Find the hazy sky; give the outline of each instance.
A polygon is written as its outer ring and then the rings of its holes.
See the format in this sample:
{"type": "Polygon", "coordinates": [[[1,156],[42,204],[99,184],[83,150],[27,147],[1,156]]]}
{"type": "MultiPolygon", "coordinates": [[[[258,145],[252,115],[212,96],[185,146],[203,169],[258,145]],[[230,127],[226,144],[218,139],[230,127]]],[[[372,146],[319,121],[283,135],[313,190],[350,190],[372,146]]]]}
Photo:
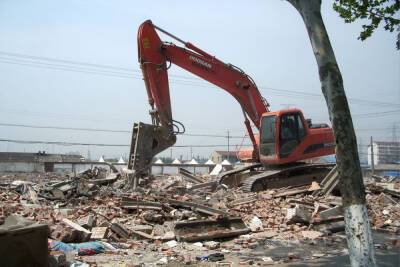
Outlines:
{"type": "MultiPolygon", "coordinates": [[[[150,122],[149,107],[137,60],[137,48],[136,37],[138,26],[149,18],[157,25],[225,61],[240,67],[252,76],[274,111],[288,106],[301,108],[314,122],[328,122],[327,108],[322,97],[316,64],[304,25],[296,10],[285,1],[271,0],[265,1],[93,1],[24,1],[0,0],[0,123],[13,123],[43,126],[76,127],[119,130],[130,130],[133,122],[141,121],[150,122]],[[118,68],[98,68],[93,66],[43,59],[47,58],[113,66],[118,68]]],[[[360,143],[366,145],[371,135],[380,140],[392,140],[393,125],[397,125],[397,136],[400,137],[400,54],[395,49],[395,35],[379,30],[365,42],[358,41],[357,37],[361,27],[359,23],[345,24],[332,9],[332,1],[323,1],[323,17],[343,75],[346,92],[349,98],[355,126],[360,143]]],[[[198,79],[172,65],[170,70],[173,117],[185,124],[188,133],[225,135],[229,129],[231,135],[242,136],[245,132],[242,112],[237,102],[226,92],[198,79]]],[[[130,144],[130,133],[85,132],[68,130],[38,129],[0,126],[0,138],[6,139],[118,144],[130,144]]],[[[58,152],[79,151],[86,156],[89,149],[93,157],[105,156],[117,156],[128,153],[129,147],[60,146],[56,145],[25,145],[0,142],[0,151],[39,151],[58,152]]],[[[222,138],[179,136],[177,145],[225,145],[228,139],[222,138]]],[[[172,148],[173,157],[190,156],[190,148],[172,148]]],[[[213,150],[225,148],[194,148],[193,155],[208,156],[213,150]]],[[[242,139],[231,139],[231,144],[240,144],[242,139]]]]}

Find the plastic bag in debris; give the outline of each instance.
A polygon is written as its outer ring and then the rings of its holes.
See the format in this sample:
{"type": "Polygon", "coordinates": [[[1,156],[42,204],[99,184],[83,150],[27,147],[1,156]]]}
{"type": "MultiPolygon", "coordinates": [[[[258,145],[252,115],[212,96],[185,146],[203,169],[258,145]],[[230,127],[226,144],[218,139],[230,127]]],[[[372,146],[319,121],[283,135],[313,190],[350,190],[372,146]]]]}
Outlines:
{"type": "Polygon", "coordinates": [[[210,261],[214,262],[221,261],[225,259],[224,254],[220,253],[214,253],[204,256],[197,256],[196,259],[200,261],[210,261]]]}
{"type": "Polygon", "coordinates": [[[96,241],[92,242],[76,243],[77,244],[71,243],[64,243],[60,241],[52,241],[48,243],[51,250],[67,252],[72,251],[78,251],[78,255],[82,256],[85,255],[92,255],[102,253],[105,251],[105,246],[101,243],[96,241]]]}
{"type": "Polygon", "coordinates": [[[90,267],[90,266],[89,264],[78,261],[76,261],[72,263],[68,266],[71,267],[90,267]]]}

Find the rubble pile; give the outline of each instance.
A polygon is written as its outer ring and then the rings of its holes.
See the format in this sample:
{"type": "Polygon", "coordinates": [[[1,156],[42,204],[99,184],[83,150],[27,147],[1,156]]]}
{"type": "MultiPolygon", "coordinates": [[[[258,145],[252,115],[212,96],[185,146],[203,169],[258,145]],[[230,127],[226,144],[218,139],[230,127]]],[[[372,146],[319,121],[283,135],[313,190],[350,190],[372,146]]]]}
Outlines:
{"type": "Polygon", "coordinates": [[[367,200],[369,211],[369,216],[371,220],[372,226],[376,229],[385,230],[391,232],[399,233],[400,225],[400,181],[392,181],[386,182],[372,182],[368,183],[366,187],[368,192],[367,196],[367,200]]]}
{"type": "MultiPolygon", "coordinates": [[[[82,262],[90,264],[125,262],[140,264],[166,264],[172,262],[195,264],[201,261],[213,261],[243,264],[252,264],[256,263],[269,264],[313,258],[334,253],[343,253],[344,235],[344,225],[342,213],[341,198],[333,195],[313,194],[321,189],[316,182],[304,188],[286,188],[270,190],[254,193],[245,193],[239,188],[228,189],[219,185],[209,176],[198,177],[187,173],[174,176],[160,176],[149,179],[134,191],[124,189],[125,181],[118,172],[107,175],[99,169],[91,169],[74,176],[63,176],[49,175],[45,177],[17,180],[18,175],[12,176],[15,180],[11,181],[9,174],[0,185],[0,227],[9,215],[17,215],[31,221],[47,224],[49,228],[49,247],[51,251],[53,266],[62,266],[63,262],[82,262]],[[282,255],[272,255],[267,252],[275,247],[289,247],[299,243],[306,244],[304,253],[294,256],[290,249],[282,255]],[[264,250],[264,255],[253,256],[254,250],[264,250]],[[317,246],[321,241],[325,246],[317,246]],[[307,248],[311,243],[312,249],[307,248]]],[[[367,183],[367,201],[373,228],[399,234],[400,224],[399,183],[394,181],[367,183]]]]}

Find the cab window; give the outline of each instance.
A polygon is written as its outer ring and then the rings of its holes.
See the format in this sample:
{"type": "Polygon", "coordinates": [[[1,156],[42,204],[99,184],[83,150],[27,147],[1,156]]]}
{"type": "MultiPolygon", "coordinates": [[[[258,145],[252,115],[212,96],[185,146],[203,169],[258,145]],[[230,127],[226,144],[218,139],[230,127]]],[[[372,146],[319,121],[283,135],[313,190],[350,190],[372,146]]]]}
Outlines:
{"type": "Polygon", "coordinates": [[[285,114],[281,116],[280,121],[280,153],[281,157],[287,156],[294,151],[304,137],[306,133],[305,134],[305,129],[299,113],[295,113],[293,114],[285,114]]]}
{"type": "Polygon", "coordinates": [[[262,118],[261,128],[260,139],[260,154],[266,156],[271,156],[276,154],[275,149],[276,151],[276,137],[277,117],[275,116],[266,116],[262,118]]]}
{"type": "Polygon", "coordinates": [[[261,139],[261,143],[268,143],[275,142],[276,132],[276,116],[267,116],[262,119],[261,139]]]}

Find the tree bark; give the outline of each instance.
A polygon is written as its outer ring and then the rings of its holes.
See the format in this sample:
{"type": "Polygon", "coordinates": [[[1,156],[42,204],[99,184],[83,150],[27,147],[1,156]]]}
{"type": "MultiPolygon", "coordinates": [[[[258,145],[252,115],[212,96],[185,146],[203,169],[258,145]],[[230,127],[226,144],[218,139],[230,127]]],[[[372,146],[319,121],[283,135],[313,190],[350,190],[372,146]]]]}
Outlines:
{"type": "Polygon", "coordinates": [[[321,15],[321,0],[286,0],[293,5],[300,14],[306,26],[318,67],[322,90],[327,105],[336,143],[336,154],[340,183],[340,188],[344,210],[345,227],[350,259],[352,266],[376,266],[372,236],[366,205],[365,192],[357,147],[357,142],[350,112],[344,89],[342,77],[321,15]]]}

